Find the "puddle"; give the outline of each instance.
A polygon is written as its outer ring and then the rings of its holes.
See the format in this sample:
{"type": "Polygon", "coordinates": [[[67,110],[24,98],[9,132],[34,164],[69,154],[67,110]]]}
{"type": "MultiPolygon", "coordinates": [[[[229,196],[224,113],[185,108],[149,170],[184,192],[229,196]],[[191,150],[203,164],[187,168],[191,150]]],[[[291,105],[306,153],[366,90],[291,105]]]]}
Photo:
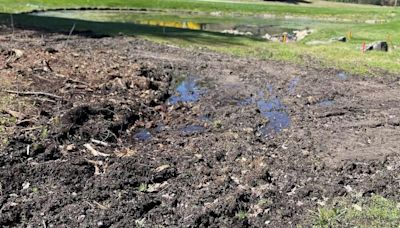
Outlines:
{"type": "Polygon", "coordinates": [[[199,119],[202,121],[207,121],[205,122],[211,121],[211,114],[206,114],[199,116],[199,119]]]}
{"type": "MultiPolygon", "coordinates": [[[[269,122],[264,126],[260,130],[263,135],[269,135],[281,132],[284,129],[289,127],[291,123],[291,119],[287,112],[286,108],[278,97],[274,96],[268,100],[264,100],[262,96],[259,99],[256,103],[261,113],[264,117],[268,118],[269,122]]],[[[262,95],[264,94],[262,93],[259,94],[262,95]]]]}
{"type": "Polygon", "coordinates": [[[144,129],[141,129],[134,134],[134,138],[141,141],[145,141],[150,140],[152,136],[150,132],[148,130],[144,129]]]}
{"type": "Polygon", "coordinates": [[[288,86],[288,91],[290,95],[294,95],[295,91],[295,89],[297,85],[300,80],[300,78],[298,77],[293,78],[289,83],[288,86]]]}
{"type": "MultiPolygon", "coordinates": [[[[271,84],[267,84],[267,89],[271,96],[274,92],[273,85],[271,84]]],[[[264,92],[260,92],[260,96],[261,94],[262,93],[264,92]]]]}
{"type": "Polygon", "coordinates": [[[253,103],[253,99],[250,97],[243,99],[238,102],[237,105],[240,106],[247,106],[253,103]]]}
{"type": "Polygon", "coordinates": [[[334,105],[335,101],[332,99],[325,99],[321,100],[321,101],[316,104],[320,106],[326,107],[334,105]]]}
{"type": "Polygon", "coordinates": [[[181,131],[182,135],[186,136],[196,134],[201,133],[205,131],[205,128],[203,126],[197,125],[189,125],[181,129],[181,131]]]}
{"type": "Polygon", "coordinates": [[[158,123],[155,129],[157,133],[159,133],[165,130],[165,125],[163,123],[159,123],[159,125],[158,123]]]}
{"type": "Polygon", "coordinates": [[[179,102],[194,102],[198,101],[200,97],[203,93],[204,91],[197,86],[196,80],[192,77],[187,77],[186,79],[179,84],[175,91],[175,95],[171,96],[168,100],[168,103],[173,104],[175,104],[179,102]]]}
{"type": "MultiPolygon", "coordinates": [[[[260,128],[261,135],[271,135],[279,133],[284,129],[290,127],[291,122],[291,118],[287,113],[287,109],[277,95],[273,95],[272,94],[269,99],[264,99],[265,95],[264,92],[260,91],[257,97],[253,99],[254,98],[247,98],[243,100],[238,103],[239,106],[248,106],[246,105],[256,104],[261,114],[270,121],[264,126],[260,128]]],[[[273,93],[273,85],[267,85],[267,89],[271,95],[272,93],[273,93]]]]}
{"type": "Polygon", "coordinates": [[[264,114],[269,120],[268,124],[262,127],[260,130],[263,135],[269,135],[278,133],[285,129],[289,127],[291,123],[291,120],[289,116],[286,112],[282,111],[269,111],[271,112],[267,112],[264,114]]]}
{"type": "Polygon", "coordinates": [[[345,80],[349,77],[348,76],[345,72],[341,72],[337,74],[337,77],[341,80],[345,80]]]}

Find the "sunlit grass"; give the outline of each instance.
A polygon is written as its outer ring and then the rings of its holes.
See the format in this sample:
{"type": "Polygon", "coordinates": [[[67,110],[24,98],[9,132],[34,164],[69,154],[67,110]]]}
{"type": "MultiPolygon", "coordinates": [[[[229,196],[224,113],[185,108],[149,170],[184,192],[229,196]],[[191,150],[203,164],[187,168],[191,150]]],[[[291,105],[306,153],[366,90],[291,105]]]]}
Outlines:
{"type": "Polygon", "coordinates": [[[261,14],[266,13],[270,13],[278,15],[308,15],[316,17],[324,17],[328,16],[332,17],[361,20],[365,19],[385,19],[391,16],[392,11],[400,12],[391,8],[387,8],[372,6],[364,6],[346,5],[342,3],[320,3],[320,1],[316,1],[312,4],[305,4],[295,5],[271,2],[265,2],[261,1],[255,2],[238,2],[234,3],[219,1],[214,2],[210,1],[192,0],[125,0],[12,0],[0,0],[0,10],[4,12],[20,12],[40,9],[59,8],[71,8],[84,6],[89,7],[103,7],[126,8],[137,8],[178,10],[209,12],[216,12],[216,11],[228,13],[233,12],[238,12],[246,14],[252,14],[256,13],[261,14]]]}
{"type": "Polygon", "coordinates": [[[377,227],[400,227],[400,206],[398,202],[379,196],[374,196],[370,197],[364,197],[355,199],[345,198],[337,198],[335,199],[327,205],[319,208],[313,213],[312,218],[313,216],[312,222],[314,227],[358,227],[362,228],[377,227]]]}
{"type": "MultiPolygon", "coordinates": [[[[96,14],[88,12],[77,15],[75,18],[87,20],[106,21],[110,20],[117,23],[98,23],[79,20],[38,19],[27,17],[16,18],[16,23],[23,24],[27,27],[36,27],[49,29],[53,31],[62,31],[66,32],[76,23],[76,31],[87,30],[102,34],[111,35],[123,34],[139,36],[153,41],[166,43],[189,48],[207,48],[212,50],[240,56],[249,56],[264,59],[270,59],[288,61],[298,63],[305,63],[311,59],[323,67],[339,68],[354,73],[379,75],[384,71],[395,73],[400,73],[400,56],[398,48],[400,44],[400,22],[398,18],[399,10],[391,7],[382,7],[315,1],[311,4],[301,4],[297,5],[281,3],[252,1],[220,2],[215,2],[196,0],[142,0],[128,1],[118,0],[63,0],[59,1],[51,0],[18,0],[12,1],[0,0],[0,10],[7,12],[16,12],[52,8],[74,8],[82,6],[124,8],[139,8],[192,11],[199,12],[221,12],[228,16],[233,12],[248,14],[273,14],[278,16],[289,15],[322,19],[302,23],[312,27],[316,31],[302,42],[285,44],[269,42],[263,40],[215,33],[129,24],[123,22],[135,20],[128,14],[120,15],[111,19],[110,15],[96,14]],[[369,43],[379,40],[388,40],[390,45],[390,52],[386,53],[377,52],[361,53],[362,42],[369,43]],[[333,37],[346,36],[350,30],[353,35],[352,39],[345,43],[330,43],[322,45],[308,45],[307,42],[317,40],[326,41],[333,37]],[[375,20],[376,18],[385,20],[377,24],[365,24],[364,20],[375,20]],[[339,19],[337,23],[325,21],[335,19],[339,19]]],[[[184,19],[199,22],[220,23],[238,21],[242,23],[263,24],[263,19],[247,19],[231,17],[212,17],[205,15],[194,15],[184,19]]],[[[178,17],[182,19],[183,15],[164,14],[158,19],[166,21],[174,21],[178,17]]],[[[293,20],[293,24],[284,26],[296,28],[302,27],[301,20],[293,20]]],[[[143,20],[152,19],[150,15],[140,15],[143,20]]]]}

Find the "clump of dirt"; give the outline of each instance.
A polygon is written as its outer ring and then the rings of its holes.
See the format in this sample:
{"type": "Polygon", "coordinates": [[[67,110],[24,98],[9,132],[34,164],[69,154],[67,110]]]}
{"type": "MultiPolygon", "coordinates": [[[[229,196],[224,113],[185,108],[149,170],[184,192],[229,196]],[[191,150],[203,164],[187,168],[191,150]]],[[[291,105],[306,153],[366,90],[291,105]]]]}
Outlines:
{"type": "Polygon", "coordinates": [[[0,118],[15,121],[7,123],[7,140],[0,152],[0,226],[97,227],[162,227],[177,226],[200,227],[285,227],[298,224],[310,225],[310,212],[336,196],[380,194],[398,201],[397,184],[393,181],[399,178],[399,157],[397,152],[399,136],[398,93],[400,86],[397,78],[389,77],[377,79],[353,76],[339,77],[336,70],[297,66],[285,63],[233,57],[220,54],[181,49],[126,37],[92,39],[76,36],[68,38],[64,35],[18,30],[12,35],[4,28],[0,33],[0,79],[4,81],[1,96],[11,100],[1,107],[0,118]]]}

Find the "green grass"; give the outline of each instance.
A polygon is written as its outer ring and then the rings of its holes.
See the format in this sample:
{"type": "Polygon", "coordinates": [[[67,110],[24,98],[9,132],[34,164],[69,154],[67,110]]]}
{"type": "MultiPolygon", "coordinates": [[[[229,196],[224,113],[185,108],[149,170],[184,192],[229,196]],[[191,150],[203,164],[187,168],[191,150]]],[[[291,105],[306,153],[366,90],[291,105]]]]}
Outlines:
{"type": "Polygon", "coordinates": [[[393,10],[392,8],[387,8],[368,6],[360,6],[352,5],[352,7],[339,3],[310,4],[290,5],[281,3],[267,2],[229,2],[219,1],[183,0],[12,0],[0,0],[0,9],[4,12],[20,12],[29,11],[37,9],[64,8],[71,8],[84,6],[87,7],[102,7],[125,8],[138,8],[157,9],[180,10],[203,12],[218,12],[231,13],[231,12],[247,14],[258,14],[271,13],[277,15],[307,15],[317,17],[323,17],[330,16],[345,19],[384,19],[390,16],[393,10]]]}
{"type": "MultiPolygon", "coordinates": [[[[199,0],[64,0],[57,1],[52,0],[0,0],[0,9],[4,12],[22,12],[37,9],[66,8],[75,8],[85,6],[123,8],[139,8],[192,11],[207,13],[212,12],[221,12],[227,15],[234,12],[244,14],[257,15],[272,14],[280,16],[290,15],[324,20],[303,22],[317,31],[302,42],[285,44],[268,42],[263,40],[244,37],[226,35],[210,32],[193,31],[181,29],[153,27],[153,26],[125,24],[122,22],[129,16],[123,16],[119,18],[112,18],[113,22],[92,22],[88,20],[107,21],[107,17],[100,15],[81,14],[77,18],[87,20],[42,18],[36,18],[24,15],[16,15],[16,23],[28,28],[36,27],[54,31],[68,32],[74,23],[77,25],[76,30],[90,30],[96,33],[111,35],[122,33],[128,35],[133,35],[158,42],[172,44],[188,48],[207,48],[211,50],[227,53],[239,56],[249,56],[264,59],[270,59],[288,61],[298,63],[306,63],[311,59],[322,67],[328,67],[339,68],[352,73],[375,75],[382,75],[382,72],[400,73],[400,56],[398,47],[400,43],[400,27],[399,8],[371,6],[315,1],[311,4],[300,4],[296,5],[283,3],[254,1],[214,2],[199,0]],[[389,34],[392,38],[390,53],[371,52],[362,54],[360,50],[362,42],[368,43],[379,40],[386,40],[389,34]],[[307,41],[318,40],[328,40],[333,37],[346,35],[348,31],[352,31],[353,39],[346,43],[333,43],[322,45],[307,45],[307,41]],[[364,21],[374,19],[385,20],[380,24],[365,24],[364,21]],[[339,22],[325,21],[338,18],[339,22]]],[[[223,17],[215,18],[204,15],[192,15],[187,18],[196,22],[222,22],[227,19],[223,17]]],[[[171,15],[162,15],[159,20],[173,20],[177,16],[171,15]]],[[[4,23],[9,23],[9,15],[3,14],[0,18],[4,23]]],[[[252,23],[263,23],[261,19],[252,21],[252,23]]],[[[235,19],[245,22],[252,19],[235,19]]],[[[292,27],[301,26],[293,23],[292,27]]],[[[296,23],[303,23],[299,19],[296,23]]],[[[232,17],[228,21],[233,21],[232,17]]]]}
{"type": "Polygon", "coordinates": [[[313,215],[313,226],[316,227],[370,227],[400,227],[400,203],[378,196],[373,196],[371,197],[365,197],[356,199],[344,198],[336,198],[329,205],[319,208],[313,215]]]}

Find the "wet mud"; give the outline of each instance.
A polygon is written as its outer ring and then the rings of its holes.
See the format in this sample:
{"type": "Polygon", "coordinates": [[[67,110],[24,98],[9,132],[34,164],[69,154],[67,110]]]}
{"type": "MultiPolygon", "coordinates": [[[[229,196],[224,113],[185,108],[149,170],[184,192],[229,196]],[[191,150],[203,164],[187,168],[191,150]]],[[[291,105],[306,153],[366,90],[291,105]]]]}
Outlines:
{"type": "Polygon", "coordinates": [[[19,100],[19,106],[7,106],[0,113],[1,118],[16,118],[15,124],[7,124],[7,143],[3,143],[0,152],[0,227],[278,227],[288,227],[296,225],[310,225],[310,212],[331,198],[356,193],[364,197],[375,194],[398,200],[399,161],[400,121],[400,85],[398,76],[384,75],[378,79],[346,74],[336,70],[294,65],[286,63],[234,57],[205,51],[187,50],[127,37],[92,39],[76,36],[68,37],[61,35],[18,30],[11,36],[7,28],[0,31],[0,78],[3,82],[1,96],[19,100]]]}

